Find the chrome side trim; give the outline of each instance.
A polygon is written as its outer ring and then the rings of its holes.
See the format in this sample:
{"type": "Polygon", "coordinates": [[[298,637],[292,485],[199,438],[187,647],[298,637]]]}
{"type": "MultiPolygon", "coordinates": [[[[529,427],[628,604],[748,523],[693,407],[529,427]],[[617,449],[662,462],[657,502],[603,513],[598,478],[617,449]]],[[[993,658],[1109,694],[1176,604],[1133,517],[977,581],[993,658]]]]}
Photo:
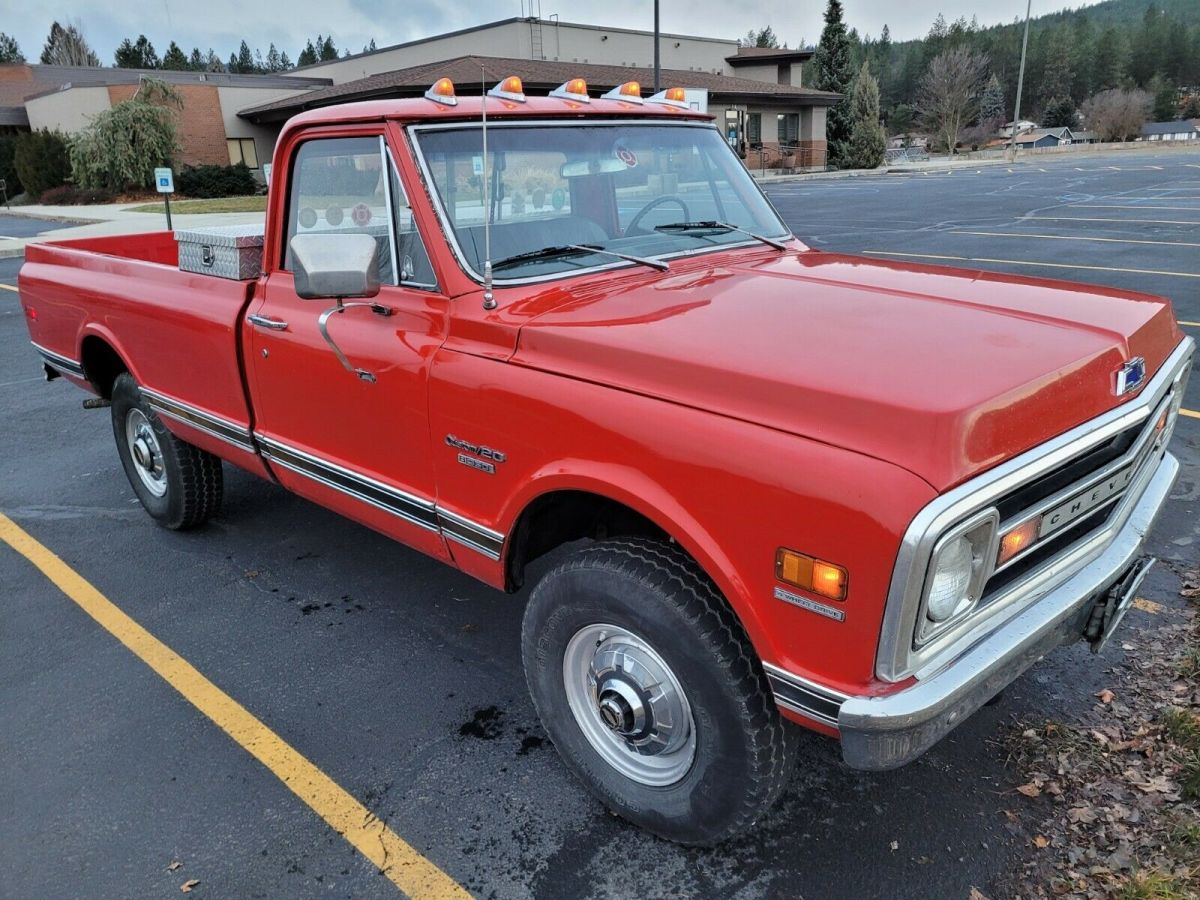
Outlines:
{"type": "Polygon", "coordinates": [[[233,422],[204,411],[147,387],[139,387],[140,392],[155,412],[217,438],[242,450],[253,453],[258,453],[249,430],[233,422]]]}
{"type": "Polygon", "coordinates": [[[763,663],[777,705],[831,727],[837,728],[841,704],[848,699],[848,695],[817,684],[769,663],[763,663]]]}
{"type": "Polygon", "coordinates": [[[918,651],[912,648],[924,581],[933,546],[946,529],[1017,488],[1057,468],[1130,427],[1145,422],[1170,390],[1176,376],[1183,371],[1195,349],[1195,340],[1186,336],[1142,392],[1118,407],[1036,447],[935,498],[914,517],[901,542],[886,603],[876,661],[877,677],[894,683],[915,674],[922,676],[932,673],[953,659],[991,622],[992,627],[1001,614],[1010,618],[1036,601],[1057,582],[1067,578],[1103,550],[1103,545],[1122,524],[1157,466],[1146,466],[1139,483],[1131,485],[1121,497],[1122,507],[1105,528],[1010,587],[951,635],[918,651]]]}
{"type": "Polygon", "coordinates": [[[439,530],[434,504],[378,481],[366,477],[256,433],[255,437],[264,455],[269,461],[392,514],[414,525],[433,531],[439,530]]]}
{"type": "Polygon", "coordinates": [[[82,378],[87,378],[81,363],[54,352],[36,343],[31,341],[32,345],[42,358],[45,364],[60,372],[82,378]]]}
{"type": "Polygon", "coordinates": [[[436,511],[439,527],[446,538],[475,550],[493,560],[500,560],[505,537],[502,533],[497,532],[464,518],[449,512],[439,507],[436,511]]]}

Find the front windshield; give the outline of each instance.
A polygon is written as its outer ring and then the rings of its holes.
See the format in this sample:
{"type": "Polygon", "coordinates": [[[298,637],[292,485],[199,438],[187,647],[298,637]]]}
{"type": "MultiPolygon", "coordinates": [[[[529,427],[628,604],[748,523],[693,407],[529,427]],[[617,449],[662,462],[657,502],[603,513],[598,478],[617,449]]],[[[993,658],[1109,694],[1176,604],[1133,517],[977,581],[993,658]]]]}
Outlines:
{"type": "MultiPolygon", "coordinates": [[[[746,232],[778,239],[789,234],[739,160],[714,128],[699,124],[622,123],[618,124],[518,125],[507,123],[488,126],[488,173],[492,180],[491,253],[497,281],[553,276],[616,262],[600,249],[644,257],[664,256],[753,240],[746,232]],[[589,251],[569,250],[580,245],[595,249],[589,251]]],[[[459,128],[417,131],[418,144],[437,194],[448,233],[452,233],[466,263],[477,276],[484,270],[484,167],[481,127],[472,123],[459,128]]]]}

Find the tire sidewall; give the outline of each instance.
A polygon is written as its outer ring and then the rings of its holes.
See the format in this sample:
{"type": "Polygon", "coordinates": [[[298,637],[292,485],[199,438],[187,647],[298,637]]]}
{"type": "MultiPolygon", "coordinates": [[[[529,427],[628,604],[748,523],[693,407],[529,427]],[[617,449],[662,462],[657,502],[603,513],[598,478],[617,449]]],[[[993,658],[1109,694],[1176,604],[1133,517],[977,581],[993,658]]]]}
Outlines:
{"type": "Polygon", "coordinates": [[[129,375],[120,375],[114,385],[112,395],[112,425],[120,459],[133,491],[149,515],[158,522],[168,527],[176,527],[183,515],[182,502],[183,485],[180,465],[173,436],[146,401],[134,380],[129,375]],[[132,409],[138,409],[145,415],[155,433],[163,457],[167,486],[164,496],[159,497],[150,492],[142,482],[133,459],[126,435],[126,420],[132,409]]]}
{"type": "Polygon", "coordinates": [[[666,601],[655,588],[615,571],[580,568],[567,570],[539,584],[531,598],[523,638],[527,677],[535,706],[549,735],[574,773],[595,790],[612,810],[661,836],[686,843],[710,843],[723,837],[730,822],[741,814],[748,773],[755,767],[748,739],[743,701],[723,676],[717,651],[678,607],[666,601]],[[584,626],[604,623],[625,628],[653,647],[678,678],[691,708],[697,738],[695,759],[689,772],[676,784],[660,787],[641,784],[615,771],[591,745],[568,706],[562,662],[568,642],[584,626]]]}

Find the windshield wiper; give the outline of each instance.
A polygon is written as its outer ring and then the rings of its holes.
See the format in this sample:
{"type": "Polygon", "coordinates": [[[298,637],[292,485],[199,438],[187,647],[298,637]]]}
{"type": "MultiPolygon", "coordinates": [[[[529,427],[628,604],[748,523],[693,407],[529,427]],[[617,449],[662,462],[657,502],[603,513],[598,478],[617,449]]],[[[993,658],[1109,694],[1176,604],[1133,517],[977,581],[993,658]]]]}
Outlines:
{"type": "Polygon", "coordinates": [[[492,268],[497,270],[530,261],[551,259],[556,257],[574,255],[582,253],[597,253],[648,266],[661,271],[669,271],[669,265],[664,261],[625,254],[605,249],[597,245],[587,244],[569,244],[542,248],[513,255],[494,262],[492,268]]]}
{"type": "Polygon", "coordinates": [[[779,240],[763,236],[733,224],[721,221],[711,220],[690,222],[679,222],[655,226],[656,231],[678,232],[724,230],[739,232],[782,251],[788,249],[786,245],[779,240]]]}

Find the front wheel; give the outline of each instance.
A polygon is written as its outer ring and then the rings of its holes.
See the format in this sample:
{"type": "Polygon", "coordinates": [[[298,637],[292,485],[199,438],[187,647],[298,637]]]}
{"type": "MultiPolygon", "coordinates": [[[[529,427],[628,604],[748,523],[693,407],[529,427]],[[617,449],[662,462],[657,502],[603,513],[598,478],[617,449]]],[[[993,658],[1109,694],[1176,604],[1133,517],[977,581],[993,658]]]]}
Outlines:
{"type": "Polygon", "coordinates": [[[627,539],[598,543],[580,551],[547,574],[534,591],[523,619],[523,657],[531,694],[541,720],[569,768],[613,811],[661,837],[686,844],[710,846],[744,831],[772,805],[784,787],[794,763],[796,739],[793,728],[778,714],[768,683],[739,623],[709,580],[677,546],[649,540],[627,539]]]}
{"type": "Polygon", "coordinates": [[[185,530],[201,524],[219,511],[223,493],[223,472],[219,458],[178,438],[167,429],[145,400],[132,376],[126,373],[118,376],[113,386],[111,407],[113,431],[121,461],[132,488],[145,509],[158,523],[171,530],[185,530]]]}

